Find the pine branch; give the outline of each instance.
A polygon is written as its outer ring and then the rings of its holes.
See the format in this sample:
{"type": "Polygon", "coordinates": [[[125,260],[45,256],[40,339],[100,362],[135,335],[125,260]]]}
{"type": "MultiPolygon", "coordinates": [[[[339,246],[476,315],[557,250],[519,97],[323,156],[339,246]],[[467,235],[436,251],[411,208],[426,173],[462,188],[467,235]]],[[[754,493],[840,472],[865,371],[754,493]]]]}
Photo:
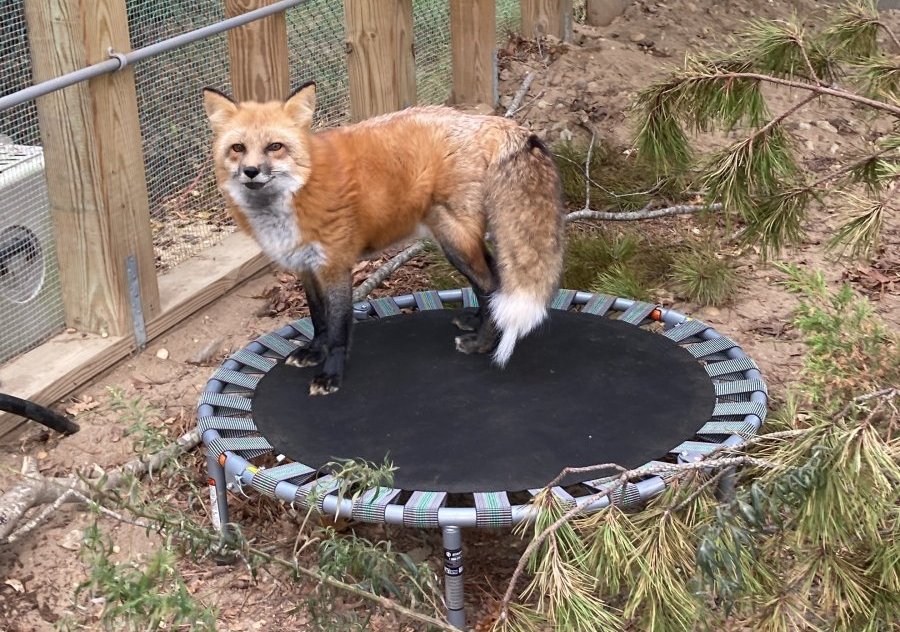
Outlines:
{"type": "MultiPolygon", "coordinates": [[[[613,481],[607,489],[590,496],[566,512],[543,531],[535,536],[521,556],[500,602],[498,620],[502,622],[508,620],[510,603],[517,583],[534,553],[554,532],[584,511],[586,507],[604,498],[608,498],[613,505],[613,495],[630,481],[655,474],[670,473],[681,475],[698,470],[732,467],[745,464],[766,468],[772,468],[777,466],[765,460],[747,456],[737,456],[714,459],[706,459],[696,462],[677,464],[661,463],[625,471],[613,481]]],[[[605,467],[609,469],[609,464],[593,467],[605,467]]],[[[560,479],[559,475],[554,481],[560,479]]]]}
{"type": "Polygon", "coordinates": [[[900,52],[900,41],[896,35],[893,31],[887,24],[882,21],[876,21],[877,26],[883,29],[889,36],[898,52],[900,52]]]}
{"type": "Polygon", "coordinates": [[[761,73],[747,72],[717,72],[694,75],[681,79],[681,82],[694,82],[708,80],[751,79],[783,86],[801,89],[835,97],[869,106],[874,109],[887,112],[900,118],[900,106],[894,105],[866,97],[842,89],[805,82],[781,78],[761,73]]]}
{"type": "Polygon", "coordinates": [[[820,97],[816,94],[812,93],[771,120],[763,126],[756,130],[748,139],[750,141],[766,133],[806,105],[820,97]]]}

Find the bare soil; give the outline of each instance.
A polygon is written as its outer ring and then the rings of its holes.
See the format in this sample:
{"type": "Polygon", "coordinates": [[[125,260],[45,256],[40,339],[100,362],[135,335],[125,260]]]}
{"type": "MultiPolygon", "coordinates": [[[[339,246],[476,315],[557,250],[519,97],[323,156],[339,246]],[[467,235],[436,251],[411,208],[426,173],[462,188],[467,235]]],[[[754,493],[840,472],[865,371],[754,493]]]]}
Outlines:
{"type": "MultiPolygon", "coordinates": [[[[727,38],[747,17],[784,17],[793,7],[801,16],[828,9],[829,3],[806,0],[790,3],[756,0],[734,3],[705,0],[639,0],[608,27],[576,26],[573,44],[544,43],[540,49],[518,41],[501,51],[499,113],[503,113],[527,72],[534,70],[537,77],[517,117],[552,142],[565,137],[587,141],[595,131],[605,142],[627,150],[633,130],[628,108],[636,92],[680,63],[684,55],[713,43],[727,48],[727,38]]],[[[158,426],[173,439],[194,425],[197,399],[212,371],[227,355],[305,311],[305,304],[290,275],[270,270],[255,277],[102,376],[57,408],[74,410],[82,431],[63,441],[35,428],[0,453],[0,492],[14,485],[23,454],[34,455],[45,475],[60,475],[112,468],[134,457],[134,444],[120,413],[110,408],[109,387],[121,388],[128,397],[139,396],[159,410],[158,426]]],[[[0,548],[0,630],[15,632],[50,630],[64,613],[75,611],[74,588],[85,578],[86,568],[78,553],[81,531],[94,519],[80,508],[62,507],[47,524],[18,543],[0,548]]],[[[804,348],[789,323],[797,299],[775,283],[780,274],[748,251],[742,255],[740,292],[729,306],[700,308],[669,295],[658,297],[662,303],[707,321],[736,340],[760,365],[777,402],[801,369],[804,348]]],[[[314,630],[302,602],[314,587],[305,581],[293,582],[281,572],[262,573],[255,579],[240,565],[217,565],[214,561],[183,558],[178,566],[196,600],[217,608],[220,630],[314,630]]],[[[890,218],[878,254],[869,262],[835,262],[822,247],[841,215],[839,207],[815,214],[807,241],[783,258],[823,272],[832,286],[846,280],[871,298],[876,309],[893,328],[900,326],[900,221],[890,218]]],[[[470,531],[465,534],[469,622],[485,626],[524,545],[508,532],[470,531]]],[[[830,168],[837,157],[857,149],[858,136],[883,132],[853,107],[814,104],[804,109],[791,130],[805,151],[805,165],[816,173],[830,168]]],[[[296,537],[297,522],[274,504],[257,498],[232,497],[233,516],[254,537],[287,555],[296,537]]],[[[439,533],[344,524],[371,540],[390,538],[395,549],[432,561],[438,573],[439,533]]],[[[143,559],[160,545],[160,537],[106,517],[99,520],[117,547],[116,559],[143,559]]],[[[166,479],[158,477],[148,483],[149,493],[207,521],[206,499],[168,488],[166,479]]],[[[376,294],[404,293],[429,286],[422,259],[396,273],[376,294]]],[[[373,613],[367,629],[391,631],[421,629],[347,597],[339,608],[373,613]]],[[[696,220],[686,217],[646,223],[646,230],[674,236],[696,220]]],[[[189,477],[203,490],[206,473],[201,449],[183,458],[189,477]]],[[[786,91],[772,93],[772,110],[786,108],[803,95],[786,91]]],[[[376,267],[377,262],[359,266],[357,280],[376,267]]],[[[101,605],[78,603],[96,615],[101,605]]]]}

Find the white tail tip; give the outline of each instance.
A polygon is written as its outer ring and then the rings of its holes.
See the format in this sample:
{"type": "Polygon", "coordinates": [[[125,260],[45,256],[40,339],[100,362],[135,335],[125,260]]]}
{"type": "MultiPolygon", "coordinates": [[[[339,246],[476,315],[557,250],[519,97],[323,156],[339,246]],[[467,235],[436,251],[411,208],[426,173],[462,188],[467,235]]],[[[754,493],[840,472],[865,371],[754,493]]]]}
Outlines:
{"type": "Polygon", "coordinates": [[[494,353],[493,358],[494,363],[501,367],[505,367],[511,357],[517,341],[535,329],[546,317],[547,310],[544,302],[531,295],[519,292],[510,294],[498,292],[491,296],[490,301],[491,312],[497,326],[502,333],[500,341],[494,353]]]}

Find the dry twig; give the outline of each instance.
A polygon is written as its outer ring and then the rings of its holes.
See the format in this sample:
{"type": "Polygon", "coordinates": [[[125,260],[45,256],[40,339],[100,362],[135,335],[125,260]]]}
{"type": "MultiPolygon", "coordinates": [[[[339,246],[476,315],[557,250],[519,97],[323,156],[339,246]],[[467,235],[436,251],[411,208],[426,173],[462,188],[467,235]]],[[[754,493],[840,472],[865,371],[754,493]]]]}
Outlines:
{"type": "Polygon", "coordinates": [[[524,79],[522,84],[514,96],[504,116],[508,118],[513,116],[521,104],[535,78],[535,71],[530,71],[524,79]]]}

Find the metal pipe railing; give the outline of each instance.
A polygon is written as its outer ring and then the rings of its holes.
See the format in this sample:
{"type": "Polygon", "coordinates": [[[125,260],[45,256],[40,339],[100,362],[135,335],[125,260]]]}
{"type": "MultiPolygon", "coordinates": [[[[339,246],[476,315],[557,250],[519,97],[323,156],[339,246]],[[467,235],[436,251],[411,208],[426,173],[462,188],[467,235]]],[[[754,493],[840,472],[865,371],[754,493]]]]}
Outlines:
{"type": "Polygon", "coordinates": [[[81,82],[123,69],[129,64],[134,64],[159,54],[180,48],[214,35],[233,29],[304,3],[307,0],[281,0],[270,5],[194,30],[161,41],[126,53],[120,53],[109,49],[110,59],[42,82],[7,95],[0,98],[0,112],[58,90],[66,88],[81,82]]]}

